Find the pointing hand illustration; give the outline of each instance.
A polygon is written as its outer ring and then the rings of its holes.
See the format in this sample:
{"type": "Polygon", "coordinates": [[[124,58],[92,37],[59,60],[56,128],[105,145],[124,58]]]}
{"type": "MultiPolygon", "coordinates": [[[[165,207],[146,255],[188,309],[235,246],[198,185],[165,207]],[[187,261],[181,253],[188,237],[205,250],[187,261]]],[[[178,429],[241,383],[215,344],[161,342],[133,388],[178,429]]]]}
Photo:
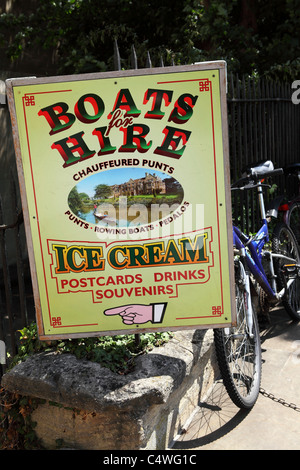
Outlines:
{"type": "Polygon", "coordinates": [[[104,314],[108,316],[115,315],[120,315],[124,324],[128,325],[137,324],[141,324],[149,322],[156,323],[161,323],[164,315],[165,310],[167,303],[162,303],[160,304],[153,304],[147,305],[139,304],[127,305],[113,308],[105,310],[104,314]]]}

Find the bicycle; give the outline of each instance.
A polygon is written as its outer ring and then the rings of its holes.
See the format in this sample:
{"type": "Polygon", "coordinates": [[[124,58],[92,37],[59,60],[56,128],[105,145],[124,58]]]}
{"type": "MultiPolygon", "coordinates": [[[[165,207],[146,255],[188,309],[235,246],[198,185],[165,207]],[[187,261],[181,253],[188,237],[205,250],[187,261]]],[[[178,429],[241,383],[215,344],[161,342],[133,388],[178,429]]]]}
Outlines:
{"type": "Polygon", "coordinates": [[[300,163],[294,163],[289,165],[283,169],[286,179],[286,186],[288,186],[287,182],[289,177],[296,178],[298,179],[298,195],[288,198],[286,196],[282,195],[277,196],[274,200],[270,202],[266,215],[272,217],[281,217],[282,221],[291,228],[295,236],[299,246],[300,246],[300,163]]]}
{"type": "Polygon", "coordinates": [[[256,290],[256,283],[267,298],[272,306],[282,301],[288,314],[295,320],[300,321],[300,252],[294,234],[285,223],[279,222],[274,229],[272,237],[272,247],[266,246],[270,239],[268,225],[270,218],[266,217],[263,189],[264,184],[261,179],[284,173],[282,169],[274,169],[273,163],[269,161],[255,167],[248,169],[245,175],[232,185],[232,190],[245,190],[257,188],[257,192],[262,222],[260,229],[254,236],[248,236],[233,224],[234,263],[235,277],[236,312],[236,325],[229,328],[214,329],[214,337],[217,360],[224,384],[228,394],[232,401],[240,408],[248,409],[253,407],[257,399],[260,388],[262,363],[260,335],[256,309],[252,295],[256,290]]]}

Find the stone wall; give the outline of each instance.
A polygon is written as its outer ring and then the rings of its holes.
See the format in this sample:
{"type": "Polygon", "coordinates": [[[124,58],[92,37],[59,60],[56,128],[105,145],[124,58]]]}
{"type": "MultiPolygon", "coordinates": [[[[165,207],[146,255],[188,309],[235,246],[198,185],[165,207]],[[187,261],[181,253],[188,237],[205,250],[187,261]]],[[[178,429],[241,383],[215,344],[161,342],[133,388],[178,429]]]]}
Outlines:
{"type": "Polygon", "coordinates": [[[199,402],[213,382],[216,369],[215,365],[212,330],[186,330],[175,333],[174,338],[165,345],[137,358],[134,371],[126,375],[119,375],[93,362],[78,360],[72,355],[60,355],[52,353],[43,353],[32,356],[3,376],[2,385],[5,389],[22,395],[46,399],[45,403],[41,404],[34,410],[32,418],[37,424],[35,431],[46,449],[55,449],[58,442],[62,443],[64,448],[94,450],[133,450],[137,449],[160,450],[169,448],[176,435],[181,432],[185,423],[199,402]]]}

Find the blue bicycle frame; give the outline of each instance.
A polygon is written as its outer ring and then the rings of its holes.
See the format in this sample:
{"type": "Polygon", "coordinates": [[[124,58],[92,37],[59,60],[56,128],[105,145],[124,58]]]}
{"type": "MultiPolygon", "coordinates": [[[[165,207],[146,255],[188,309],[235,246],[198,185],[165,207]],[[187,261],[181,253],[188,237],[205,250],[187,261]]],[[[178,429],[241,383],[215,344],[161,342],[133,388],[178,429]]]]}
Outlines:
{"type": "MultiPolygon", "coordinates": [[[[240,261],[244,269],[242,269],[247,296],[251,299],[251,291],[249,283],[249,274],[251,274],[268,296],[271,303],[275,303],[279,301],[283,298],[290,286],[296,280],[293,276],[286,280],[285,286],[278,293],[276,278],[273,263],[274,259],[281,259],[283,262],[295,264],[295,260],[284,253],[263,250],[264,245],[269,241],[268,220],[266,216],[263,192],[262,187],[267,185],[263,184],[262,178],[276,174],[282,174],[284,170],[280,169],[274,170],[272,162],[266,162],[253,168],[250,175],[243,177],[233,185],[232,190],[257,189],[262,224],[258,232],[253,237],[245,234],[237,227],[233,225],[233,243],[240,256],[240,261]],[[262,262],[262,258],[268,263],[268,279],[262,262]],[[260,170],[264,167],[270,167],[265,171],[260,170]]],[[[249,331],[251,332],[251,302],[246,304],[249,331]]]]}
{"type": "Polygon", "coordinates": [[[258,182],[255,186],[257,187],[258,197],[262,222],[262,226],[258,232],[253,238],[246,235],[237,227],[233,225],[233,244],[245,257],[248,268],[251,273],[263,289],[268,295],[271,300],[278,300],[278,295],[276,291],[276,285],[272,259],[273,254],[267,251],[264,254],[269,257],[269,266],[271,277],[272,287],[268,280],[264,269],[262,265],[262,250],[266,242],[269,242],[269,234],[264,202],[262,183],[258,182]],[[246,247],[248,247],[250,254],[247,252],[246,247]]]}
{"type": "MultiPolygon", "coordinates": [[[[237,227],[233,225],[233,243],[236,249],[244,253],[247,265],[249,270],[254,277],[271,299],[277,299],[276,293],[269,283],[262,265],[262,250],[265,244],[269,239],[267,220],[263,219],[263,224],[259,231],[253,238],[246,235],[237,227]],[[250,254],[247,252],[246,247],[248,247],[250,254]]],[[[274,274],[273,269],[271,269],[271,274],[274,274]]]]}
{"type": "MultiPolygon", "coordinates": [[[[286,289],[282,289],[282,291],[278,293],[276,287],[275,275],[273,265],[273,258],[281,258],[286,260],[286,262],[294,262],[294,260],[284,255],[267,251],[264,252],[264,256],[268,259],[272,287],[268,280],[262,264],[262,250],[265,244],[269,239],[268,224],[265,211],[264,200],[261,181],[253,187],[257,187],[262,223],[261,228],[253,238],[245,234],[237,227],[233,225],[233,243],[237,250],[241,252],[245,258],[248,269],[263,289],[268,295],[271,301],[273,300],[277,301],[281,299],[286,289]],[[250,250],[247,252],[246,247],[250,250]]],[[[288,284],[294,281],[291,279],[288,284]]]]}

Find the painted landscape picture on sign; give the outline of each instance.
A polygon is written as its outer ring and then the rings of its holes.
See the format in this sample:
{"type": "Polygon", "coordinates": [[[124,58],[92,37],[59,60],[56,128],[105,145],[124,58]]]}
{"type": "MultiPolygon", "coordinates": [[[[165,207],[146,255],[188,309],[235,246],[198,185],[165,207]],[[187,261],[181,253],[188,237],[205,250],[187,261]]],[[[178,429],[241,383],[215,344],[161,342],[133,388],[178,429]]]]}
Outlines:
{"type": "Polygon", "coordinates": [[[68,196],[69,207],[74,215],[84,221],[96,224],[100,227],[124,227],[141,226],[153,223],[178,209],[183,200],[183,189],[179,182],[169,175],[161,172],[149,172],[136,167],[132,169],[122,169],[111,170],[87,177],[74,186],[68,196]]]}

